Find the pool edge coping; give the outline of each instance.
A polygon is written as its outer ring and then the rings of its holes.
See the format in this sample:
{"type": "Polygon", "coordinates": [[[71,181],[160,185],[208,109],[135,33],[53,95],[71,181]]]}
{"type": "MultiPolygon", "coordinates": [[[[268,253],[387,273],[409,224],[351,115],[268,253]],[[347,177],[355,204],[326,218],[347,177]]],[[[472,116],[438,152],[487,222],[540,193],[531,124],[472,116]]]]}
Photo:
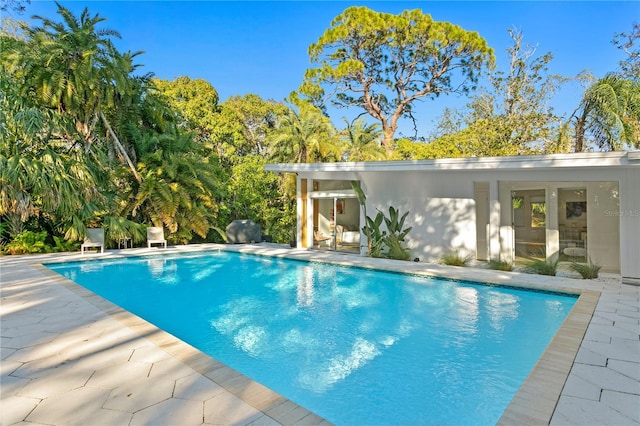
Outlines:
{"type": "MultiPolygon", "coordinates": [[[[283,424],[332,424],[325,419],[193,347],[187,343],[66,278],[45,266],[52,263],[107,259],[175,253],[194,253],[218,250],[321,263],[328,263],[361,268],[466,281],[471,281],[465,274],[456,274],[456,267],[441,268],[437,265],[423,263],[416,267],[414,263],[374,259],[383,265],[361,264],[369,258],[351,254],[337,253],[338,256],[350,256],[359,262],[321,255],[317,251],[282,248],[273,253],[274,248],[255,245],[202,244],[189,250],[175,246],[159,251],[140,250],[123,254],[119,251],[97,256],[83,256],[79,258],[29,262],[35,267],[58,279],[61,284],[104,312],[140,334],[143,329],[147,338],[159,347],[207,378],[273,419],[283,424]],[[287,413],[295,413],[296,420],[286,416],[287,413]],[[259,394],[255,399],[251,394],[253,389],[259,394]]],[[[508,273],[500,278],[478,277],[471,280],[481,284],[576,295],[577,299],[575,304],[498,420],[498,425],[525,424],[549,424],[551,420],[601,294],[599,291],[525,282],[518,282],[519,273],[508,273]]],[[[459,267],[466,272],[470,269],[459,267]]]]}
{"type": "Polygon", "coordinates": [[[67,278],[48,268],[41,261],[30,265],[101,311],[106,315],[130,329],[140,337],[143,337],[170,355],[195,371],[282,425],[321,425],[328,426],[334,424],[327,420],[234,369],[201,351],[170,333],[156,326],[144,319],[124,309],[67,278]]]}

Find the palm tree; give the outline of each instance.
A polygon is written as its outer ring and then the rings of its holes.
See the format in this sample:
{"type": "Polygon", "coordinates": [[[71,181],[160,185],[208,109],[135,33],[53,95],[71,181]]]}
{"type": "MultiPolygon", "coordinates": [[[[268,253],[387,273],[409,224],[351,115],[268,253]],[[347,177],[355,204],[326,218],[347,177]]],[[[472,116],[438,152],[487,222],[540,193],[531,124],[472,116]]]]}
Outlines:
{"type": "Polygon", "coordinates": [[[579,108],[572,114],[571,118],[575,118],[575,152],[582,152],[585,148],[585,135],[590,134],[599,148],[614,151],[623,149],[627,147],[640,148],[640,82],[623,78],[614,74],[609,74],[595,83],[585,91],[579,108]]]}
{"type": "Polygon", "coordinates": [[[20,232],[23,224],[32,216],[45,215],[60,227],[60,231],[69,239],[76,239],[85,232],[81,218],[92,216],[97,206],[91,202],[99,199],[100,195],[97,190],[93,174],[84,161],[69,155],[61,155],[47,147],[35,156],[14,155],[9,157],[0,152],[0,214],[10,220],[10,234],[14,235],[20,232]]]}
{"type": "Polygon", "coordinates": [[[340,156],[340,151],[335,139],[333,127],[328,119],[314,108],[305,106],[301,108],[299,113],[292,109],[279,121],[272,136],[272,159],[283,162],[304,163],[322,161],[336,161],[340,156]]]}
{"type": "Polygon", "coordinates": [[[367,125],[363,119],[357,119],[355,122],[351,123],[345,118],[346,127],[344,131],[344,137],[347,147],[345,153],[346,161],[377,161],[386,158],[386,153],[381,145],[382,132],[378,123],[367,125]]]}
{"type": "Polygon", "coordinates": [[[120,205],[124,208],[115,215],[120,216],[129,214],[138,218],[143,222],[165,227],[173,234],[172,239],[188,242],[194,232],[204,238],[208,233],[212,220],[216,216],[217,206],[215,197],[218,187],[217,168],[200,155],[191,135],[181,133],[175,127],[160,135],[145,135],[139,143],[138,150],[142,152],[138,167],[143,178],[140,184],[133,183],[127,191],[122,192],[120,205]]]}
{"type": "Polygon", "coordinates": [[[97,25],[106,20],[98,15],[91,17],[86,7],[78,19],[71,11],[58,4],[58,13],[63,18],[63,22],[55,22],[47,18],[39,16],[34,17],[42,22],[42,25],[34,28],[24,27],[28,40],[23,50],[12,52],[14,60],[21,70],[20,75],[24,79],[23,90],[25,94],[33,90],[42,103],[73,120],[76,132],[81,136],[85,149],[89,150],[93,142],[99,139],[101,134],[96,128],[100,120],[122,161],[127,163],[136,179],[141,180],[127,151],[118,138],[104,112],[108,108],[114,106],[116,98],[127,98],[130,94],[130,80],[129,75],[135,68],[131,62],[138,53],[120,54],[112,44],[111,37],[121,37],[117,32],[107,29],[98,29],[97,25]]]}
{"type": "Polygon", "coordinates": [[[21,232],[25,223],[32,218],[41,219],[45,217],[68,239],[76,239],[84,233],[83,218],[90,217],[102,202],[98,181],[100,173],[93,162],[87,162],[82,151],[70,150],[50,135],[60,132],[60,123],[54,113],[39,108],[20,95],[17,81],[4,68],[0,74],[0,120],[3,124],[0,128],[0,216],[7,221],[9,234],[15,235],[21,232]]]}

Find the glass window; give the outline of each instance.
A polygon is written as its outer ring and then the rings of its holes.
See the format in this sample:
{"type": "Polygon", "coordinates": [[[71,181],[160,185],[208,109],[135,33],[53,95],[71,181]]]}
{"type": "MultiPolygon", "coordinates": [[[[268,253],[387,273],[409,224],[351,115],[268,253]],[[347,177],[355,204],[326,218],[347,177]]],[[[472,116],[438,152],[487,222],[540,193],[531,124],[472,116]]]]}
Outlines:
{"type": "Polygon", "coordinates": [[[531,228],[544,228],[546,225],[546,203],[542,202],[531,202],[530,207],[531,205],[531,228]]]}

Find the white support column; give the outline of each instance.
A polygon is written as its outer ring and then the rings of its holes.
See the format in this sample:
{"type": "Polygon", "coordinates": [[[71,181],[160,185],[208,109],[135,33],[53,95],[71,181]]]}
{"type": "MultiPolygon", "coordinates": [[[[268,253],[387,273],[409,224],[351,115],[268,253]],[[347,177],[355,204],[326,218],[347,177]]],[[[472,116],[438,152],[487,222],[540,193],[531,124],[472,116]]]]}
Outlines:
{"type": "Polygon", "coordinates": [[[313,179],[307,177],[307,186],[306,190],[307,194],[306,204],[307,202],[306,214],[307,212],[306,219],[307,230],[306,235],[306,247],[308,248],[313,247],[314,242],[313,239],[313,233],[314,229],[313,225],[314,205],[312,197],[311,199],[311,194],[313,190],[313,179]]]}
{"type": "Polygon", "coordinates": [[[625,171],[625,178],[619,182],[619,205],[620,211],[608,213],[619,216],[620,236],[620,265],[622,281],[624,283],[640,285],[640,197],[638,188],[640,188],[640,174],[636,168],[630,168],[625,171]]]}
{"type": "Polygon", "coordinates": [[[303,205],[302,194],[302,180],[300,176],[296,174],[296,236],[295,234],[296,242],[296,247],[298,248],[302,246],[301,241],[302,231],[301,227],[304,220],[302,220],[304,211],[303,205]]]}
{"type": "Polygon", "coordinates": [[[546,207],[547,211],[546,218],[546,253],[548,259],[557,259],[560,253],[558,216],[558,191],[557,184],[555,183],[546,187],[546,207]]]}
{"type": "Polygon", "coordinates": [[[489,192],[489,206],[490,210],[489,213],[490,217],[489,224],[489,253],[491,261],[500,259],[501,249],[501,207],[499,193],[499,184],[497,180],[490,181],[489,192]]]}
{"type": "Polygon", "coordinates": [[[499,215],[500,219],[499,242],[499,259],[502,261],[511,262],[515,262],[515,240],[513,224],[513,217],[512,194],[513,188],[511,184],[504,182],[498,184],[498,196],[500,207],[499,215]]]}

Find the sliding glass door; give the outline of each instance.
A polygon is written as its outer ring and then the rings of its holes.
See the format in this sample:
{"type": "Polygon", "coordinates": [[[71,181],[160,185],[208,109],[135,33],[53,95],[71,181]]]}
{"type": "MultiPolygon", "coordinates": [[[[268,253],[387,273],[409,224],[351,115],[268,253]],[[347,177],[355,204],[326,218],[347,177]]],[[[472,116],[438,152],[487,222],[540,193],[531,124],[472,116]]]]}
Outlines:
{"type": "Polygon", "coordinates": [[[587,193],[586,188],[564,188],[558,190],[558,218],[560,253],[560,260],[567,261],[587,261],[588,224],[587,219],[587,193]]]}
{"type": "Polygon", "coordinates": [[[547,210],[545,192],[544,188],[536,190],[521,190],[512,192],[512,209],[514,244],[516,257],[546,259],[546,239],[547,217],[547,210]]]}

